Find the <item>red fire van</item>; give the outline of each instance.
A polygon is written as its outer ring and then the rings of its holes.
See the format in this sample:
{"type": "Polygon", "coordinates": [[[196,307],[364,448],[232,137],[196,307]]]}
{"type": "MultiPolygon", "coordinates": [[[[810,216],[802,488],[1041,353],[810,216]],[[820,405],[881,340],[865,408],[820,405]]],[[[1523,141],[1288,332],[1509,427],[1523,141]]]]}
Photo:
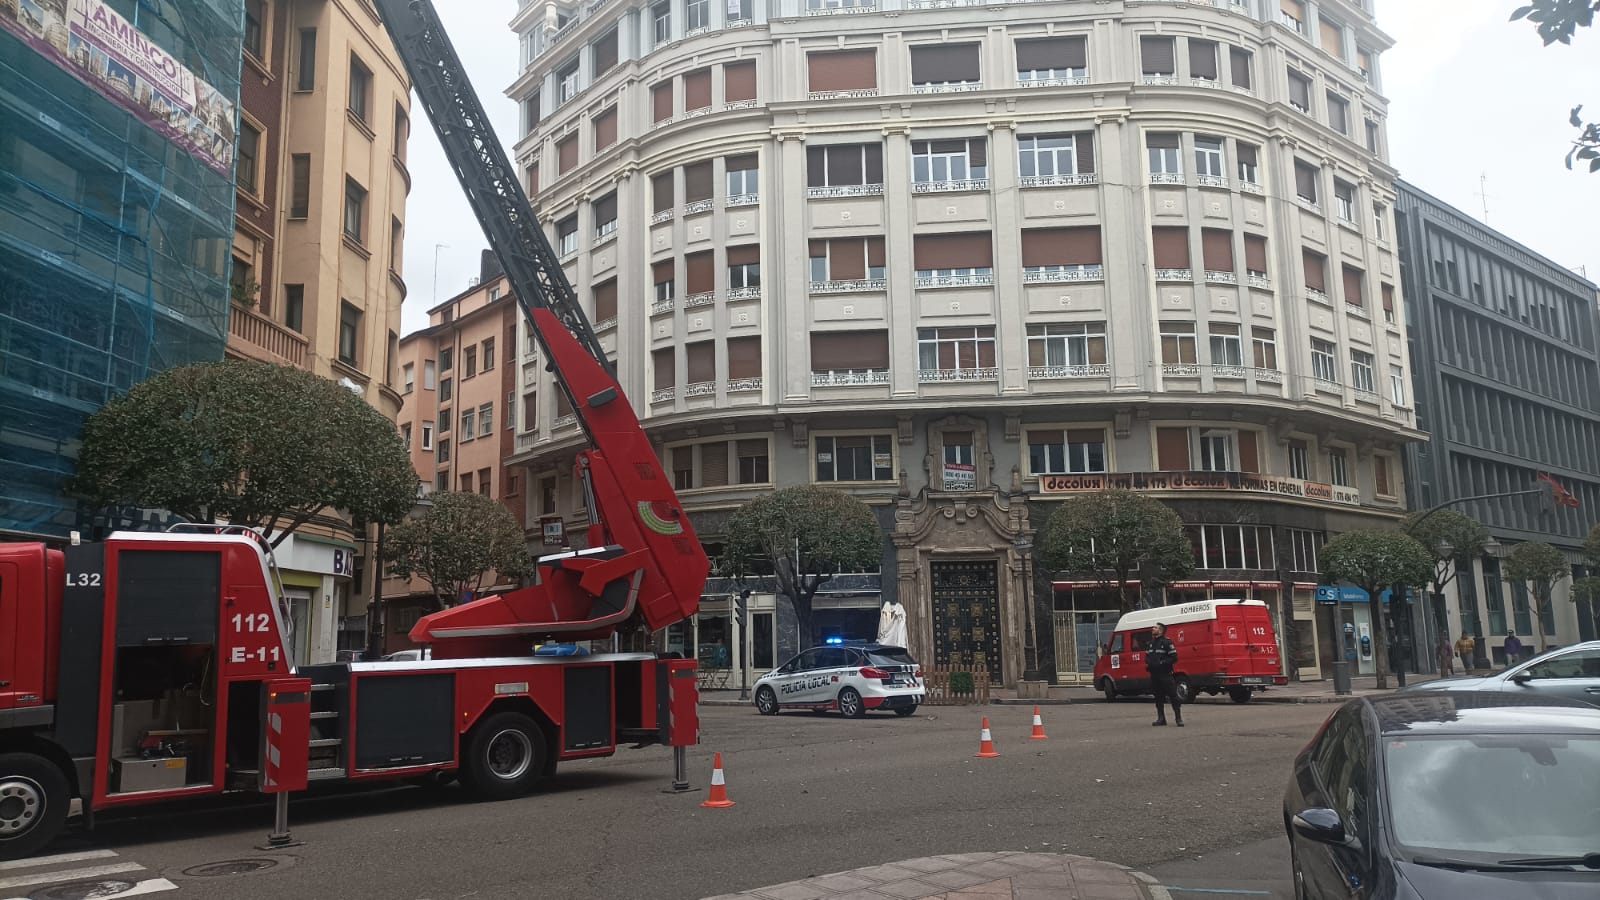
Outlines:
{"type": "Polygon", "coordinates": [[[1152,685],[1144,658],[1154,625],[1163,622],[1179,653],[1173,673],[1182,701],[1189,702],[1200,692],[1214,695],[1224,691],[1236,703],[1248,702],[1252,692],[1288,683],[1279,661],[1279,648],[1269,611],[1260,600],[1210,600],[1135,611],[1122,616],[1094,668],[1094,684],[1110,702],[1120,695],[1149,694],[1152,685]]]}

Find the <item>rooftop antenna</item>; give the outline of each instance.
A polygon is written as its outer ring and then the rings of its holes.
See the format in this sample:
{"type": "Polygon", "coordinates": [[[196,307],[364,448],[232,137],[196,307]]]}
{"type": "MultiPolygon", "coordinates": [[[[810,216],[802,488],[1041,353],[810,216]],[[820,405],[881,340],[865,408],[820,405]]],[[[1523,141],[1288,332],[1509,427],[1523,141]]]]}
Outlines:
{"type": "Polygon", "coordinates": [[[1482,207],[1482,218],[1485,225],[1489,225],[1489,213],[1487,187],[1487,177],[1486,173],[1480,173],[1480,189],[1477,193],[1481,201],[1482,207]]]}
{"type": "Polygon", "coordinates": [[[434,247],[433,276],[432,303],[437,304],[438,259],[440,249],[449,247],[448,243],[436,243],[434,247]]]}

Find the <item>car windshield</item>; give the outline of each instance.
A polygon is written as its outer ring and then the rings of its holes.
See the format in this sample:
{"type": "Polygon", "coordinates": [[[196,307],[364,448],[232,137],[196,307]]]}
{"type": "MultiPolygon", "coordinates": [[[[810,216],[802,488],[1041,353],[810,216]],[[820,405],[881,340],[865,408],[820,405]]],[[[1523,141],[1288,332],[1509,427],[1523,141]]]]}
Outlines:
{"type": "Polygon", "coordinates": [[[1385,740],[1388,798],[1395,839],[1406,847],[1432,854],[1489,854],[1496,858],[1511,856],[1582,855],[1600,850],[1600,736],[1551,734],[1500,734],[1427,737],[1391,737],[1385,740]]]}
{"type": "Polygon", "coordinates": [[[880,648],[867,651],[867,657],[872,665],[915,665],[915,661],[906,650],[898,648],[880,648]]]}

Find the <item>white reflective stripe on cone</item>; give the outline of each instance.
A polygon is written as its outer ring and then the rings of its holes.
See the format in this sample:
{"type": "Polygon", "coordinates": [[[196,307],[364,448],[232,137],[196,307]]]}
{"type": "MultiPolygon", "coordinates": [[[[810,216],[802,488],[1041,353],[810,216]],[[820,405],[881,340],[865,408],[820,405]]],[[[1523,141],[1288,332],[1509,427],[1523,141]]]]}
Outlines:
{"type": "Polygon", "coordinates": [[[711,785],[725,785],[725,780],[723,770],[718,768],[713,771],[711,785]]]}

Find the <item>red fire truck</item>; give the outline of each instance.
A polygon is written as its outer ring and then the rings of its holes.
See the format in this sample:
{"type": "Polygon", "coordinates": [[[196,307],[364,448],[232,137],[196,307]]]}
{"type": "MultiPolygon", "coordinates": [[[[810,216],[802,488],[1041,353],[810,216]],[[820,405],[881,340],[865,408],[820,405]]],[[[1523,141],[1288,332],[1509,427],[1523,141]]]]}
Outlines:
{"type": "Polygon", "coordinates": [[[594,640],[664,628],[695,614],[709,569],[707,557],[530,207],[430,3],[420,0],[378,0],[379,10],[489,241],[590,442],[574,466],[590,513],[584,548],[541,558],[535,585],[426,616],[410,634],[432,651],[424,660],[291,666],[289,625],[270,548],[248,529],[197,526],[166,533],[121,533],[55,550],[40,543],[0,544],[0,859],[32,855],[58,835],[74,799],[89,817],[98,811],[237,790],[284,795],[317,782],[358,782],[452,775],[487,799],[519,795],[563,760],[611,755],[620,744],[686,746],[697,742],[695,663],[642,652],[540,657],[532,652],[537,642],[594,640]]]}

